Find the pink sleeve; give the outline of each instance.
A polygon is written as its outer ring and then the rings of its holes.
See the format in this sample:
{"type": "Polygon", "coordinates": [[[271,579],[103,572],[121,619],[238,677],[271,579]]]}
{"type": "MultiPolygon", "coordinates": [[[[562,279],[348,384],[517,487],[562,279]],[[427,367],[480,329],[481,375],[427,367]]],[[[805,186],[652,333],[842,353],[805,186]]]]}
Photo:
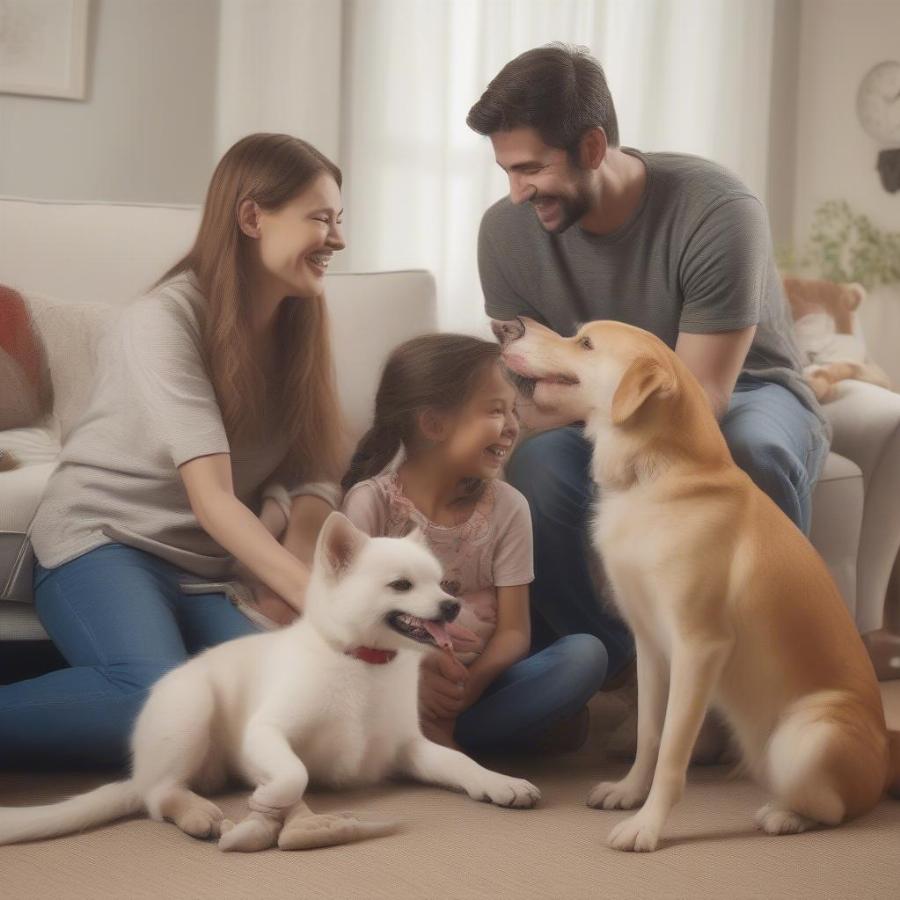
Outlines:
{"type": "Polygon", "coordinates": [[[376,537],[385,536],[386,517],[385,504],[380,490],[372,481],[368,480],[359,483],[351,488],[344,499],[341,510],[358,528],[371,536],[376,537]]]}
{"type": "Polygon", "coordinates": [[[493,564],[493,583],[496,588],[530,583],[534,580],[532,524],[530,510],[524,496],[509,485],[503,483],[503,507],[509,512],[499,515],[497,524],[500,529],[494,549],[493,564]]]}

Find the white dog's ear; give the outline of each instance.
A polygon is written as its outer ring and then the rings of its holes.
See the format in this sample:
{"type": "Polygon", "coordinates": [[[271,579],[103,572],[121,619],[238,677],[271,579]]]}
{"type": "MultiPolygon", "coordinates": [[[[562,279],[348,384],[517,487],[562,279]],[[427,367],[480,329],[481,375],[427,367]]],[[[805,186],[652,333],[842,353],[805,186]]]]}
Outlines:
{"type": "Polygon", "coordinates": [[[418,525],[413,525],[404,536],[404,538],[412,541],[422,546],[428,546],[424,533],[418,525]]]}
{"type": "Polygon", "coordinates": [[[675,374],[663,367],[658,360],[648,357],[640,357],[631,363],[620,381],[612,400],[611,417],[613,425],[621,425],[631,418],[652,395],[658,391],[669,392],[675,388],[675,374]]]}
{"type": "Polygon", "coordinates": [[[326,572],[336,577],[342,575],[349,567],[369,538],[366,534],[354,526],[348,518],[339,512],[333,511],[326,520],[320,532],[317,542],[314,561],[317,566],[321,566],[326,572]]]}

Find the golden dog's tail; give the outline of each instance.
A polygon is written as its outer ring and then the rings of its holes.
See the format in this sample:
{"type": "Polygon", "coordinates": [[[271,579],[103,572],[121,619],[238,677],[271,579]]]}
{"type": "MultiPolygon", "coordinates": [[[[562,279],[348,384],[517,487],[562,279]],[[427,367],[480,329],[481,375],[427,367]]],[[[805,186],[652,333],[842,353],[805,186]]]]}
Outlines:
{"type": "Polygon", "coordinates": [[[900,800],[900,732],[896,731],[888,731],[888,735],[890,751],[890,761],[888,777],[885,790],[894,797],[900,800]]]}

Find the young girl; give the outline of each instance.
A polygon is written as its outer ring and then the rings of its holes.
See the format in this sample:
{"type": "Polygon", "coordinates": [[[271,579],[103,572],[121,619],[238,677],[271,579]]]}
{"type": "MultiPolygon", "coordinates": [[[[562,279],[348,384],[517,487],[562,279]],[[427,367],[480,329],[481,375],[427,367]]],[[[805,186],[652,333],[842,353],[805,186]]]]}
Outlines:
{"type": "Polygon", "coordinates": [[[301,482],[327,479],[340,463],[340,431],[322,283],[331,254],[342,249],[340,170],[309,144],[287,135],[259,134],[242,139],[226,153],[213,174],[195,246],[146,296],[125,308],[101,347],[91,401],[64,446],[33,523],[35,606],[43,624],[71,667],[0,688],[0,765],[107,766],[127,762],[131,726],[153,681],[194,652],[256,629],[213,581],[228,578],[235,559],[260,580],[265,614],[287,619],[303,606],[312,543],[330,508],[318,497],[301,496],[292,507],[283,547],[257,517],[263,485],[272,480],[286,483],[296,495],[301,482]]]}
{"type": "Polygon", "coordinates": [[[503,376],[498,345],[465,335],[435,334],[410,340],[397,348],[387,361],[376,396],[374,424],[360,442],[345,480],[344,512],[359,527],[373,536],[399,536],[418,525],[444,567],[444,588],[459,598],[463,607],[453,629],[455,654],[430,653],[423,664],[420,698],[423,728],[430,738],[475,752],[491,748],[536,747],[568,731],[567,750],[585,739],[587,731],[586,702],[603,683],[608,659],[601,641],[590,635],[570,635],[530,657],[529,583],[533,580],[531,518],[523,495],[498,478],[518,435],[515,390],[503,376]],[[396,471],[386,469],[402,449],[405,455],[396,471]]]}

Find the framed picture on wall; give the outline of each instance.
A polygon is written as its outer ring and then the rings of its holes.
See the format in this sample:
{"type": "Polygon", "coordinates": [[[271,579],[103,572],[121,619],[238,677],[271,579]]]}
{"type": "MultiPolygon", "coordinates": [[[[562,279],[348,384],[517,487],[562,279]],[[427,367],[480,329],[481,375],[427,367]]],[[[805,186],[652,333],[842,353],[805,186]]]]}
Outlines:
{"type": "Polygon", "coordinates": [[[0,0],[0,93],[76,99],[85,98],[86,77],[87,31],[89,12],[89,0],[0,0]]]}

